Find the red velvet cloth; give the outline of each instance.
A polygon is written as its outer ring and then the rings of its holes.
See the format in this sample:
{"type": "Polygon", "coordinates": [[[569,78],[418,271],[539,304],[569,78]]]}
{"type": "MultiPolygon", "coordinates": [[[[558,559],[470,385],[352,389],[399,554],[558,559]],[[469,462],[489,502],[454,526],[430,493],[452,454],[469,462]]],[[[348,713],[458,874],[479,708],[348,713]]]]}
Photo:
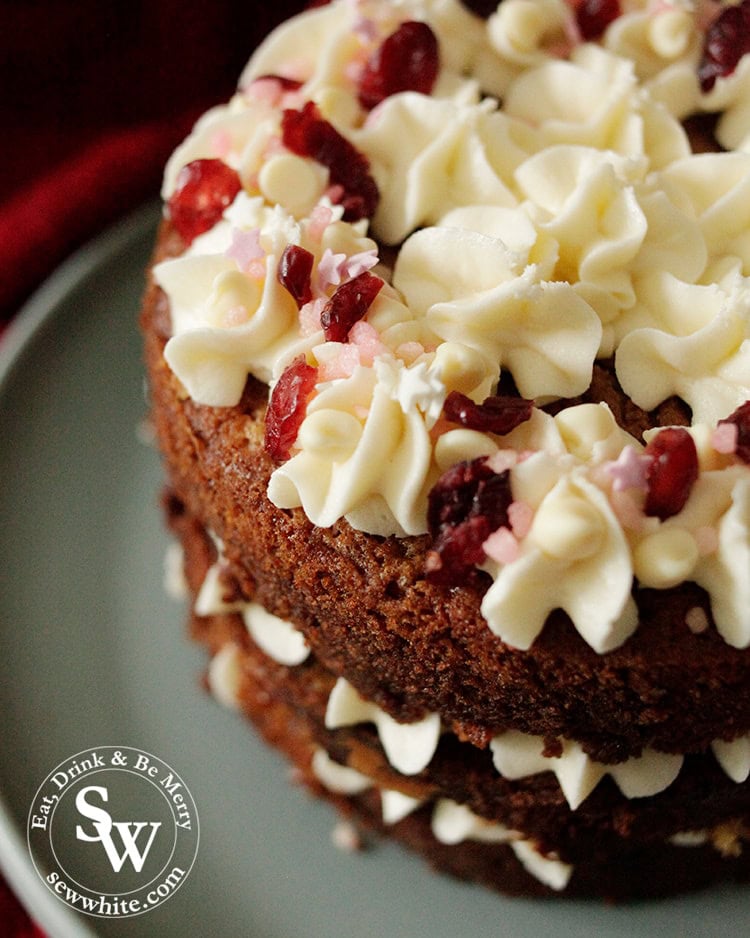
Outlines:
{"type": "Polygon", "coordinates": [[[305,5],[297,0],[278,0],[273,4],[216,0],[209,4],[185,4],[176,0],[134,0],[101,4],[100,0],[72,0],[66,3],[38,0],[3,5],[0,39],[0,127],[3,135],[0,162],[0,320],[7,320],[31,291],[74,249],[131,208],[157,194],[164,161],[198,115],[210,104],[227,99],[252,48],[276,23],[305,5]]]}
{"type": "MultiPolygon", "coordinates": [[[[214,0],[209,4],[186,4],[180,0],[136,0],[105,2],[98,0],[26,0],[2,5],[0,41],[0,125],[0,327],[12,317],[25,298],[75,249],[122,215],[158,193],[163,163],[201,111],[231,94],[242,67],[254,46],[273,26],[304,6],[304,0],[277,0],[273,3],[231,0],[214,0]]],[[[0,938],[42,938],[3,880],[0,876],[0,938]]]]}

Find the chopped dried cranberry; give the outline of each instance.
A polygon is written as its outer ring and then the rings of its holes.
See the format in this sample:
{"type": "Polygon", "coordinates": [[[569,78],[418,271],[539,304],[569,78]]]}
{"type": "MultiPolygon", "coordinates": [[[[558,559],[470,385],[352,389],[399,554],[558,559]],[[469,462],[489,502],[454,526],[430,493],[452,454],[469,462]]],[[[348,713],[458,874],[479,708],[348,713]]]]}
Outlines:
{"type": "Polygon", "coordinates": [[[656,435],[645,448],[645,455],[652,457],[651,462],[647,470],[647,493],[645,507],[645,514],[656,517],[663,521],[681,511],[688,499],[699,472],[698,457],[694,441],[689,432],[683,428],[666,428],[656,435]]]}
{"type": "Polygon", "coordinates": [[[512,501],[509,472],[495,473],[489,466],[485,456],[474,460],[460,463],[448,470],[433,487],[428,496],[428,528],[434,540],[427,557],[426,572],[430,581],[444,585],[455,585],[466,579],[471,573],[473,567],[486,559],[482,545],[492,532],[503,526],[508,526],[508,509],[512,501]]]}
{"type": "Polygon", "coordinates": [[[199,235],[211,229],[221,218],[225,209],[232,203],[242,187],[238,173],[220,159],[198,159],[189,163],[179,171],[174,192],[168,202],[167,208],[172,222],[184,241],[189,244],[199,235]]]}
{"type": "Polygon", "coordinates": [[[576,19],[579,30],[583,39],[589,41],[597,39],[602,35],[610,24],[621,15],[621,10],[619,0],[584,0],[576,9],[576,19]]]}
{"type": "Polygon", "coordinates": [[[735,452],[738,457],[744,462],[750,464],[750,399],[737,408],[728,418],[719,421],[719,424],[734,424],[737,428],[737,444],[735,452]]]}
{"type": "Polygon", "coordinates": [[[439,51],[437,38],[427,23],[416,21],[408,21],[401,24],[375,51],[365,65],[359,82],[359,101],[364,108],[372,109],[387,97],[400,92],[414,91],[427,95],[431,92],[439,72],[439,51]]]}
{"type": "Polygon", "coordinates": [[[698,75],[702,91],[709,92],[713,87],[717,78],[727,76],[733,73],[743,55],[750,52],[750,0],[744,0],[740,4],[723,8],[706,32],[702,58],[698,68],[698,75]]]}
{"type": "Polygon", "coordinates": [[[383,286],[383,280],[367,272],[363,273],[339,286],[320,314],[326,341],[345,342],[352,326],[364,317],[383,286]]]}
{"type": "Polygon", "coordinates": [[[289,458],[291,448],[295,441],[306,413],[307,404],[316,384],[317,376],[317,369],[307,363],[301,355],[290,364],[281,375],[272,391],[267,409],[264,446],[266,450],[273,459],[280,462],[289,458]]]}
{"type": "Polygon", "coordinates": [[[473,430],[501,435],[509,433],[532,416],[533,402],[522,398],[507,396],[493,396],[488,398],[481,404],[477,404],[465,395],[457,391],[452,391],[447,396],[444,406],[444,414],[447,419],[473,430]]]}
{"type": "Polygon", "coordinates": [[[311,274],[314,262],[314,254],[298,245],[288,245],[281,256],[277,270],[277,278],[279,282],[293,297],[299,309],[312,299],[311,274]]]}
{"type": "Polygon", "coordinates": [[[313,158],[328,168],[332,186],[342,186],[343,192],[340,201],[344,209],[344,219],[349,222],[374,216],[379,200],[379,191],[370,171],[370,164],[366,157],[334,128],[331,123],[322,118],[314,102],[308,102],[299,110],[285,110],[282,117],[282,141],[285,147],[298,155],[313,158]]]}

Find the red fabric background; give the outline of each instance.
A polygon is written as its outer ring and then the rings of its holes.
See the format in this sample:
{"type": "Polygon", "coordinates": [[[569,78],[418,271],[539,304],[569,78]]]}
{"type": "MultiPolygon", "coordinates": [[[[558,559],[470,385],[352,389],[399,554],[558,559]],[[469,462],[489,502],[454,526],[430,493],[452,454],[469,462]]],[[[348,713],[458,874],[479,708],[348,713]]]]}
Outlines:
{"type": "Polygon", "coordinates": [[[298,0],[275,0],[274,4],[217,0],[204,5],[169,0],[56,0],[0,0],[0,230],[0,319],[9,318],[24,298],[70,251],[139,202],[157,193],[164,160],[202,110],[229,95],[253,46],[276,23],[304,5],[298,0]]]}
{"type": "MultiPolygon", "coordinates": [[[[168,155],[204,108],[228,97],[252,48],[276,23],[303,7],[301,0],[275,0],[271,3],[218,0],[203,4],[172,0],[0,0],[0,327],[12,317],[25,298],[76,248],[131,209],[158,193],[162,168],[168,155]]],[[[0,876],[0,938],[41,937],[0,876]]]]}

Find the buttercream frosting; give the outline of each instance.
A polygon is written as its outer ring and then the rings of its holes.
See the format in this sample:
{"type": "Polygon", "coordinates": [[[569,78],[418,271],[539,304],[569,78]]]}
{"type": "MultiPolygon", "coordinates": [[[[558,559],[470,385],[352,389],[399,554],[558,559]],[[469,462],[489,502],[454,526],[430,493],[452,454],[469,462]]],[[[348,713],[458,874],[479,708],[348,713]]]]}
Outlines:
{"type": "Polygon", "coordinates": [[[510,468],[516,518],[525,512],[528,524],[496,531],[487,543],[487,568],[494,581],[481,607],[491,629],[507,643],[528,648],[553,608],[563,608],[590,646],[603,653],[624,642],[638,623],[632,593],[640,585],[663,590],[692,579],[708,590],[715,627],[730,644],[747,647],[747,467],[735,458],[706,461],[685,509],[665,523],[644,516],[641,446],[615,429],[599,436],[593,415],[565,406],[554,422],[535,416],[504,439],[449,425],[440,415],[447,394],[457,389],[480,404],[506,373],[536,405],[585,392],[596,357],[614,355],[617,377],[631,400],[648,411],[675,393],[692,407],[694,435],[706,434],[750,396],[750,237],[747,81],[749,56],[706,94],[695,78],[705,24],[689,3],[656,5],[627,0],[598,43],[582,42],[570,6],[562,0],[507,0],[483,23],[455,0],[368,0],[355,4],[336,2],[291,20],[266,40],[252,58],[231,101],[203,117],[166,167],[163,196],[173,196],[180,167],[194,159],[221,159],[238,172],[242,190],[214,228],[196,238],[181,257],[157,265],[153,276],[170,298],[173,330],[165,356],[189,396],[212,407],[237,404],[249,374],[272,386],[300,354],[318,375],[291,457],[273,472],[268,497],[280,508],[300,507],[320,527],[345,518],[356,528],[382,536],[423,534],[427,528],[427,494],[440,473],[458,460],[485,456],[510,468]],[[282,114],[308,101],[365,157],[381,194],[372,219],[345,223],[326,165],[283,146],[282,114]],[[368,111],[359,99],[358,79],[371,53],[409,18],[427,22],[437,39],[441,62],[432,92],[400,91],[368,111]],[[365,316],[342,341],[327,341],[320,316],[338,288],[364,269],[383,279],[383,287],[365,316]],[[723,110],[718,135],[738,152],[692,156],[680,118],[699,110],[723,110]],[[300,309],[277,275],[281,257],[291,244],[312,254],[311,299],[300,309]],[[378,243],[401,244],[394,270],[378,262],[378,243]]]}
{"type": "Polygon", "coordinates": [[[240,691],[242,675],[241,662],[241,650],[235,643],[229,642],[223,646],[210,660],[207,675],[209,689],[214,698],[226,708],[235,710],[239,708],[238,696],[240,691]]]}
{"type": "Polygon", "coordinates": [[[325,724],[329,729],[369,722],[375,724],[381,744],[391,765],[405,775],[418,774],[429,764],[436,750],[441,730],[440,719],[437,714],[430,714],[415,723],[399,723],[374,704],[363,699],[353,687],[343,678],[339,678],[330,695],[326,711],[325,724]]]}
{"type": "Polygon", "coordinates": [[[731,741],[716,740],[712,744],[713,753],[724,771],[732,780],[738,784],[744,783],[750,775],[750,737],[743,736],[731,741]]]}
{"type": "Polygon", "coordinates": [[[171,542],[165,552],[163,570],[163,584],[165,592],[169,597],[175,600],[185,600],[189,594],[188,586],[184,572],[184,550],[178,542],[171,542]]]}

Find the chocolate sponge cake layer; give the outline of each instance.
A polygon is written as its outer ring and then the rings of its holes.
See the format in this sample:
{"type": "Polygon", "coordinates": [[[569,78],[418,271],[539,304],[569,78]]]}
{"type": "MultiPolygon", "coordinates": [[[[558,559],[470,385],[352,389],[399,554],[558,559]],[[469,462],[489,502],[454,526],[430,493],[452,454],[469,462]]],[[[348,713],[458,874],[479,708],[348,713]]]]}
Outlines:
{"type": "MultiPolygon", "coordinates": [[[[263,448],[263,421],[268,389],[250,378],[238,406],[213,409],[190,400],[162,357],[170,330],[168,302],[153,283],[147,292],[142,317],[155,426],[172,491],[223,542],[231,573],[244,597],[253,597],[274,614],[292,621],[303,632],[318,661],[396,718],[406,722],[435,711],[459,738],[481,745],[506,728],[547,738],[575,739],[597,761],[616,762],[640,753],[645,746],[672,753],[702,752],[716,739],[732,739],[750,731],[750,654],[727,644],[712,627],[696,635],[686,625],[688,611],[700,606],[711,618],[704,591],[689,582],[673,590],[638,590],[639,627],[621,647],[602,655],[588,646],[561,611],[553,612],[537,641],[526,651],[507,646],[489,630],[480,613],[482,582],[457,589],[437,586],[424,578],[426,537],[384,538],[358,533],[342,520],[325,529],[314,526],[300,509],[277,509],[267,499],[266,488],[274,465],[263,448]]],[[[165,222],[156,258],[176,255],[184,245],[165,222]]],[[[612,396],[612,379],[597,366],[599,396],[612,396]]],[[[614,415],[644,421],[644,413],[621,407],[614,415]]]]}

